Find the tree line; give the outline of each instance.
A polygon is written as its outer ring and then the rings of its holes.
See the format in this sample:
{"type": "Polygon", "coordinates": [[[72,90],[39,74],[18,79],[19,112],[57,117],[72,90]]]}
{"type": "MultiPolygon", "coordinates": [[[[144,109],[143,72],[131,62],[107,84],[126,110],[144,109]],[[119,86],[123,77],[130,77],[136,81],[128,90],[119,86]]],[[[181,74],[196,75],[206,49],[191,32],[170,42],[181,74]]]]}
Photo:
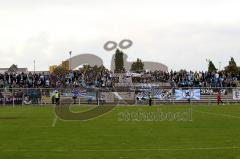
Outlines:
{"type": "MultiPolygon", "coordinates": [[[[228,65],[221,70],[217,69],[215,65],[212,60],[207,60],[208,64],[208,72],[214,73],[219,72],[223,72],[230,75],[235,76],[239,74],[240,74],[240,68],[236,63],[233,57],[231,57],[229,61],[228,65]]],[[[122,73],[126,72],[125,68],[124,67],[124,57],[123,59],[124,53],[120,49],[116,49],[115,54],[115,68],[114,72],[117,73],[122,73]]],[[[137,60],[132,63],[131,68],[131,72],[138,73],[140,73],[144,71],[144,63],[141,59],[137,58],[137,60]]],[[[98,72],[98,71],[106,69],[104,66],[100,66],[100,67],[95,66],[92,68],[88,65],[84,65],[83,68],[81,68],[83,72],[90,69],[98,72]]],[[[66,71],[63,67],[59,66],[55,69],[54,74],[60,75],[64,74],[69,71],[67,69],[66,71]]],[[[13,64],[8,70],[8,72],[17,72],[18,68],[17,65],[13,64]]]]}

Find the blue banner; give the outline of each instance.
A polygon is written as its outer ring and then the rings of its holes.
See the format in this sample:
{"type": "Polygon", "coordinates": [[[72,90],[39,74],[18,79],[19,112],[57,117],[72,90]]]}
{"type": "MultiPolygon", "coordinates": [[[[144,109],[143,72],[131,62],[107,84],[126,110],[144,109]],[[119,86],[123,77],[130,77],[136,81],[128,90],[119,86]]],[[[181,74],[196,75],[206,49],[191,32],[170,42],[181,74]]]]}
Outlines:
{"type": "Polygon", "coordinates": [[[186,99],[200,100],[200,89],[191,89],[187,90],[175,90],[175,94],[176,100],[188,100],[186,99]]]}

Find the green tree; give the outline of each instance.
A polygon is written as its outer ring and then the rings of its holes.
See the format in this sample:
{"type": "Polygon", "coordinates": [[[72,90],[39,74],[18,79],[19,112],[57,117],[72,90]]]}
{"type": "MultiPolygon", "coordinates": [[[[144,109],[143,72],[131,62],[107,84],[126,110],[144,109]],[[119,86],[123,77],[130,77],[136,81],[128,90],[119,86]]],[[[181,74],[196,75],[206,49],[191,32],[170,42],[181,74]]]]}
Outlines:
{"type": "Polygon", "coordinates": [[[214,64],[211,60],[207,61],[209,62],[208,65],[208,72],[216,72],[217,70],[214,64]]]}
{"type": "Polygon", "coordinates": [[[143,71],[144,69],[144,63],[138,58],[137,57],[137,61],[132,63],[131,67],[131,71],[134,72],[139,73],[143,71]]]}
{"type": "Polygon", "coordinates": [[[124,55],[123,52],[118,49],[117,48],[115,55],[115,68],[114,72],[118,73],[122,73],[125,72],[124,64],[123,55],[124,55]]]}
{"type": "Polygon", "coordinates": [[[225,72],[228,73],[235,75],[238,74],[239,71],[236,63],[233,57],[232,56],[229,62],[229,65],[225,67],[225,72]]]}
{"type": "Polygon", "coordinates": [[[86,72],[91,70],[91,66],[89,65],[83,65],[82,69],[81,67],[80,70],[82,72],[86,72]]]}

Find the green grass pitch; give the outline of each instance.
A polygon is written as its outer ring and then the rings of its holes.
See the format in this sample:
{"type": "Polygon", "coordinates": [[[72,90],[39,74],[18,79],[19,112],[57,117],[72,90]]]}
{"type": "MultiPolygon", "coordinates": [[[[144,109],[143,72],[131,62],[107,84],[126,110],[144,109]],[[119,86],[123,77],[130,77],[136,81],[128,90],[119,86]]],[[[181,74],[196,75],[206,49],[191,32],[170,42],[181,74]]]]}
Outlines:
{"type": "MultiPolygon", "coordinates": [[[[48,106],[42,107],[38,106],[10,107],[0,107],[0,159],[83,159],[157,159],[161,158],[168,159],[240,159],[240,105],[209,106],[205,105],[185,106],[167,105],[169,106],[155,106],[151,107],[145,106],[133,106],[129,107],[121,106],[116,107],[110,112],[97,118],[87,121],[64,121],[56,118],[53,107],[48,106]],[[133,118],[123,118],[123,113],[158,112],[160,111],[166,113],[192,112],[191,116],[192,120],[137,120],[133,118]]],[[[74,112],[84,111],[90,107],[81,106],[72,108],[74,112]]]]}

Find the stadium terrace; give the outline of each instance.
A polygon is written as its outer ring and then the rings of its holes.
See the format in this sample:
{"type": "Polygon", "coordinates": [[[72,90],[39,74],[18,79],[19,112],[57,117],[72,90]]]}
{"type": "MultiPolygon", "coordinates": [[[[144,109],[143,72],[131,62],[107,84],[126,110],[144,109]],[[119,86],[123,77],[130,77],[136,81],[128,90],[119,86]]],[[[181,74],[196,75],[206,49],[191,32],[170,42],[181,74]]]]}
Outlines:
{"type": "Polygon", "coordinates": [[[110,88],[114,89],[115,85],[116,85],[121,81],[120,83],[128,83],[130,87],[138,84],[143,86],[147,84],[152,85],[158,83],[164,84],[164,86],[175,87],[235,87],[239,86],[240,75],[230,75],[223,72],[218,73],[206,72],[185,72],[187,71],[173,72],[174,71],[168,72],[157,71],[151,72],[142,72],[136,78],[134,75],[124,74],[120,76],[116,76],[110,71],[105,69],[100,72],[95,71],[90,69],[84,72],[82,70],[72,71],[67,73],[59,79],[56,74],[52,74],[40,73],[36,74],[32,73],[11,73],[7,72],[0,75],[0,88],[51,88],[72,87],[77,88],[75,87],[91,88],[95,87],[110,88]]]}

